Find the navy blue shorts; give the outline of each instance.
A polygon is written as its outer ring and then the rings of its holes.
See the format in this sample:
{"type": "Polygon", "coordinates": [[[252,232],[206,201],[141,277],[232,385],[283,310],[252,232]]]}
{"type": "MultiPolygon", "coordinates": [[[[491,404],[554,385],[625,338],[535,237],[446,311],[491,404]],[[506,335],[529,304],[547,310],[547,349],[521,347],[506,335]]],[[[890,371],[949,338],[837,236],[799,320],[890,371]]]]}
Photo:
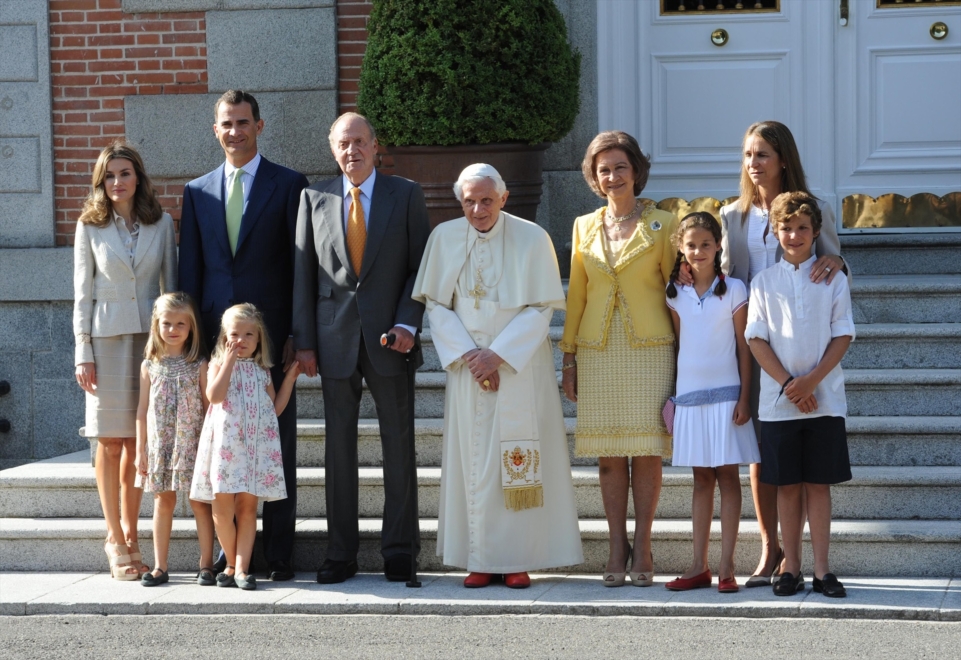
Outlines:
{"type": "Polygon", "coordinates": [[[846,435],[845,419],[841,417],[821,416],[808,418],[769,422],[761,421],[761,467],[760,482],[778,486],[802,483],[823,484],[835,484],[852,480],[846,435]]]}

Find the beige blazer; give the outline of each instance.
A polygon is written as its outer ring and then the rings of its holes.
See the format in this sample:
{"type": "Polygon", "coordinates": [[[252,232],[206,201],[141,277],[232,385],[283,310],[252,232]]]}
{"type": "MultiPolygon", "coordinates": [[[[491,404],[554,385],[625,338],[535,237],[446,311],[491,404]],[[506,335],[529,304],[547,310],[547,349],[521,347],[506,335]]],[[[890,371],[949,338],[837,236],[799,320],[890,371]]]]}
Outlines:
{"type": "MultiPolygon", "coordinates": [[[[720,211],[722,230],[722,243],[721,264],[723,272],[742,281],[746,286],[750,285],[749,279],[750,259],[747,240],[747,223],[741,223],[742,213],[735,202],[722,207],[720,211]]],[[[835,216],[832,208],[819,202],[819,206],[822,216],[822,227],[819,235],[815,242],[815,252],[816,256],[833,255],[840,256],[840,243],[837,232],[835,216]]],[[[776,252],[776,261],[780,261],[783,251],[779,245],[776,252]]],[[[850,267],[845,263],[849,283],[851,276],[850,267]]]]}
{"type": "Polygon", "coordinates": [[[153,303],[161,293],[176,291],[177,251],[173,221],[169,214],[164,213],[159,221],[151,225],[141,225],[132,267],[117,226],[112,222],[100,228],[78,222],[74,247],[74,288],[75,294],[73,323],[76,340],[75,364],[93,362],[92,347],[85,336],[106,337],[149,331],[153,303]]]}

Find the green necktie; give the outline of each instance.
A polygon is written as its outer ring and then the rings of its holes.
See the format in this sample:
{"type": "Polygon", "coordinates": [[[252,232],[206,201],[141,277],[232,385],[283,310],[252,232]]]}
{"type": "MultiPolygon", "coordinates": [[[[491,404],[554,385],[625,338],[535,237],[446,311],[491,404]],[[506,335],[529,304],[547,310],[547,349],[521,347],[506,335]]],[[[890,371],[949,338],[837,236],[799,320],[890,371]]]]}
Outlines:
{"type": "Polygon", "coordinates": [[[227,196],[226,217],[226,225],[231,251],[235,256],[240,230],[244,204],[244,199],[242,181],[242,177],[244,170],[238,169],[234,172],[232,182],[227,196]]]}

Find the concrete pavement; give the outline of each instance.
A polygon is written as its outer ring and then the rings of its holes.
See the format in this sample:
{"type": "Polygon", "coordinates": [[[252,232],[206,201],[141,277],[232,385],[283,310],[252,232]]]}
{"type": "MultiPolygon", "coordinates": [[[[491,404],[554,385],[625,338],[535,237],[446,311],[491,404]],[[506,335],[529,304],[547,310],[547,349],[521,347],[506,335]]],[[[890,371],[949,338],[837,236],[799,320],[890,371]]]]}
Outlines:
{"type": "Polygon", "coordinates": [[[845,599],[831,600],[813,592],[809,575],[805,592],[794,597],[775,597],[769,588],[743,589],[737,594],[719,594],[715,588],[671,593],[662,585],[674,576],[659,576],[653,588],[603,588],[598,576],[547,574],[535,575],[531,589],[513,591],[499,584],[475,591],[462,588],[463,573],[430,573],[422,575],[423,588],[410,590],[404,583],[389,583],[380,574],[362,574],[340,585],[318,585],[311,573],[299,573],[295,580],[281,584],[259,580],[256,592],[197,586],[191,573],[173,573],[169,584],[148,589],[135,582],[115,582],[105,573],[28,573],[0,572],[0,615],[144,614],[304,614],[327,615],[360,614],[403,615],[556,615],[787,618],[878,619],[961,621],[961,578],[859,578],[840,576],[850,595],[845,599]]]}

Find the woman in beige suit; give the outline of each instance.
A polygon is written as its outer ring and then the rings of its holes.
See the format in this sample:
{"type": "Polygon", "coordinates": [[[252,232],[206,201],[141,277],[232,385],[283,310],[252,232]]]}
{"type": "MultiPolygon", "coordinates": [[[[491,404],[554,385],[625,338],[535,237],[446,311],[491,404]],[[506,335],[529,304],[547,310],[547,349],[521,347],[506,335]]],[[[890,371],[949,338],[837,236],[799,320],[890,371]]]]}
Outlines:
{"type": "Polygon", "coordinates": [[[136,149],[120,140],[104,148],[94,167],[91,193],[86,200],[76,230],[74,277],[75,300],[73,322],[76,339],[76,379],[86,394],[86,418],[82,436],[97,438],[96,473],[99,494],[108,530],[105,546],[113,579],[134,580],[149,569],[141,562],[137,531],[142,490],[135,487],[135,422],[139,391],[139,368],[143,358],[153,302],[163,292],[176,290],[177,254],[172,218],[163,212],[136,149]]]}
{"type": "MultiPolygon", "coordinates": [[[[738,279],[748,286],[755,275],[780,260],[782,251],[769,223],[769,210],[772,202],[780,193],[799,191],[810,193],[795,141],[788,127],[776,120],[753,123],[747,130],[744,137],[739,199],[721,208],[720,214],[723,232],[721,260],[722,269],[727,275],[738,279]]],[[[752,464],[750,471],[752,490],[762,541],[762,552],[757,569],[746,583],[747,587],[771,585],[771,576],[778,573],[783,554],[778,539],[777,487],[759,482],[760,464],[752,464]]],[[[816,262],[812,268],[811,279],[816,282],[830,281],[841,272],[848,276],[848,269],[840,254],[840,245],[833,211],[829,205],[819,204],[823,220],[822,228],[815,244],[816,262]]],[[[761,435],[757,420],[760,368],[755,362],[752,377],[751,408],[758,439],[761,435]]]]}

